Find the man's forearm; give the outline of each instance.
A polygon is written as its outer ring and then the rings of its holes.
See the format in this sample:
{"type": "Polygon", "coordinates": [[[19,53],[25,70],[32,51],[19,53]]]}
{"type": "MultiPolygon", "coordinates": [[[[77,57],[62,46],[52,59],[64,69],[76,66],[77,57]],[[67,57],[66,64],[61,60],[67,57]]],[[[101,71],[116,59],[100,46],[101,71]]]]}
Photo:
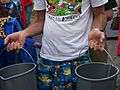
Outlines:
{"type": "Polygon", "coordinates": [[[106,30],[105,29],[106,23],[107,23],[107,19],[104,8],[102,5],[101,7],[95,8],[94,8],[93,12],[94,10],[94,17],[92,25],[92,29],[96,28],[102,31],[106,30]]]}
{"type": "Polygon", "coordinates": [[[36,14],[36,16],[33,20],[31,24],[30,23],[29,27],[24,30],[23,29],[23,34],[25,34],[25,37],[29,37],[41,34],[43,31],[44,23],[45,17],[44,19],[45,15],[45,11],[38,11],[36,14]]]}

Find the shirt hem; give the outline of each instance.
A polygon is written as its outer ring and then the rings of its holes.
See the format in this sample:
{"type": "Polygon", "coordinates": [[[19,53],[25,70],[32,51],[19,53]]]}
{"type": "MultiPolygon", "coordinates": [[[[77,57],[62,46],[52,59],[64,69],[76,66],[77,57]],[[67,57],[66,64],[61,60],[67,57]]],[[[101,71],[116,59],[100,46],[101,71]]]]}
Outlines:
{"type": "Polygon", "coordinates": [[[84,55],[87,50],[86,50],[80,55],[78,55],[70,57],[64,57],[54,58],[52,57],[41,53],[40,56],[41,57],[45,59],[47,59],[53,61],[70,61],[84,55]]]}

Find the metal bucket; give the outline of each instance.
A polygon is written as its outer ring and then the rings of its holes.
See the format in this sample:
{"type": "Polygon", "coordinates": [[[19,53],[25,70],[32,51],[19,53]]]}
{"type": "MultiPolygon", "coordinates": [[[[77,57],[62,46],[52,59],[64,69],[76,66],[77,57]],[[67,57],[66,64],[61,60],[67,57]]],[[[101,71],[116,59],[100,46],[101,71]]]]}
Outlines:
{"type": "Polygon", "coordinates": [[[76,68],[75,72],[78,78],[77,79],[77,90],[115,90],[116,80],[119,70],[116,66],[108,64],[98,63],[91,63],[87,64],[80,65],[76,68]]]}
{"type": "Polygon", "coordinates": [[[119,70],[116,66],[112,58],[106,50],[105,50],[109,57],[110,57],[113,64],[114,65],[110,64],[103,63],[97,62],[91,62],[87,64],[83,64],[76,67],[75,72],[75,73],[77,76],[77,80],[76,89],[79,90],[115,90],[116,83],[116,79],[119,72],[119,70]]]}
{"type": "MultiPolygon", "coordinates": [[[[37,86],[36,71],[36,64],[32,63],[17,63],[19,64],[15,64],[4,67],[0,69],[0,90],[37,90],[37,86]]],[[[30,52],[27,52],[23,47],[22,50],[26,51],[34,63],[34,61],[32,57],[29,53],[30,52]]],[[[5,50],[4,48],[3,50],[0,54],[5,50]]]]}
{"type": "Polygon", "coordinates": [[[37,90],[37,86],[36,75],[36,65],[33,63],[20,63],[18,64],[10,65],[5,67],[1,69],[0,70],[0,90],[37,90]]]}

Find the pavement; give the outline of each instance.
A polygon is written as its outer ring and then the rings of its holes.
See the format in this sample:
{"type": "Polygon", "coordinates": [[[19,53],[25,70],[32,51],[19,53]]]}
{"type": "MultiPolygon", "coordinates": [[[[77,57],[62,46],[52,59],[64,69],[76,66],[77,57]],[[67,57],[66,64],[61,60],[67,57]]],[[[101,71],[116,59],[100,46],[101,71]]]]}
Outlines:
{"type": "MultiPolygon", "coordinates": [[[[112,21],[113,20],[109,21],[106,27],[106,28],[107,42],[108,50],[109,53],[113,59],[113,60],[115,64],[118,68],[120,70],[120,56],[117,55],[117,49],[118,45],[117,47],[118,43],[118,30],[111,30],[110,27],[112,21]]],[[[116,86],[116,90],[120,90],[120,71],[119,74],[117,75],[116,86]]],[[[108,63],[109,63],[113,64],[110,59],[109,57],[108,59],[108,63]]],[[[114,13],[114,16],[116,16],[116,13],[114,13]]]]}
{"type": "MultiPolygon", "coordinates": [[[[118,68],[120,71],[120,56],[117,55],[117,41],[118,43],[117,39],[109,39],[111,40],[107,40],[108,47],[108,51],[110,55],[111,55],[113,59],[115,64],[118,68]]],[[[120,72],[117,76],[116,85],[116,90],[120,90],[120,72]]],[[[110,59],[108,59],[108,63],[113,64],[110,59]]]]}

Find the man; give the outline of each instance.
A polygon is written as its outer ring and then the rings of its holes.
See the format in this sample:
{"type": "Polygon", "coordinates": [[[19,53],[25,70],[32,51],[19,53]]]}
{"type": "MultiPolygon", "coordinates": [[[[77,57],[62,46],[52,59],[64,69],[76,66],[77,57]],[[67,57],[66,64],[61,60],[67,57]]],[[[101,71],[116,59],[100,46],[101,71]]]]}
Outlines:
{"type": "MultiPolygon", "coordinates": [[[[90,57],[92,61],[97,62],[102,62],[107,63],[107,55],[105,51],[96,51],[92,49],[90,49],[90,57]]],[[[116,0],[108,0],[108,3],[105,4],[105,11],[107,19],[107,21],[110,21],[113,17],[114,11],[113,13],[113,8],[117,7],[117,3],[116,0]]],[[[105,48],[107,51],[107,43],[105,39],[105,48]]]]}
{"type": "Polygon", "coordinates": [[[107,3],[107,0],[57,0],[46,0],[48,1],[42,0],[34,0],[34,9],[38,12],[36,18],[28,28],[24,30],[7,36],[5,40],[5,44],[9,43],[7,47],[8,52],[10,50],[19,49],[23,47],[26,37],[37,35],[41,33],[43,31],[42,41],[42,45],[40,54],[41,58],[40,62],[38,65],[38,85],[40,90],[75,90],[76,80],[76,76],[74,72],[77,65],[81,63],[88,63],[89,61],[88,47],[94,48],[96,50],[103,50],[104,46],[104,42],[105,36],[103,31],[106,24],[106,17],[104,9],[104,4],[107,3]],[[94,21],[93,18],[93,13],[94,15],[94,21]]]}

